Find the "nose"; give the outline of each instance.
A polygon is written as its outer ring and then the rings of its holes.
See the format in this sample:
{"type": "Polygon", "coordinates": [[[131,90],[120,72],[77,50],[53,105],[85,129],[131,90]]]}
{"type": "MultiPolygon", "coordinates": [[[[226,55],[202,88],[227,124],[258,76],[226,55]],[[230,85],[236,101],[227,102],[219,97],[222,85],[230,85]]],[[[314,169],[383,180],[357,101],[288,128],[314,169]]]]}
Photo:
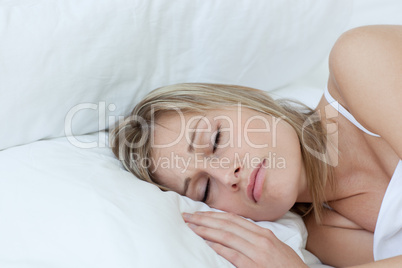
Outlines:
{"type": "Polygon", "coordinates": [[[210,171],[210,175],[217,180],[222,184],[228,188],[233,191],[235,191],[239,190],[239,185],[241,181],[240,172],[241,174],[241,167],[237,167],[233,168],[224,168],[214,169],[210,171]]]}

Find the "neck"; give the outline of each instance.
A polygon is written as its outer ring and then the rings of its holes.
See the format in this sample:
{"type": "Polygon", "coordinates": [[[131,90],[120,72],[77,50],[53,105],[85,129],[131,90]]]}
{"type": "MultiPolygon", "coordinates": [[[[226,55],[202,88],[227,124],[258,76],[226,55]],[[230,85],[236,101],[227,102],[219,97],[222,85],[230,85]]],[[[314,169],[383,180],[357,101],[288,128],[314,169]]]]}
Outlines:
{"type": "Polygon", "coordinates": [[[298,195],[296,201],[298,203],[312,203],[313,201],[313,200],[310,193],[310,188],[309,190],[306,174],[304,164],[302,165],[301,176],[299,182],[299,190],[298,195]]]}

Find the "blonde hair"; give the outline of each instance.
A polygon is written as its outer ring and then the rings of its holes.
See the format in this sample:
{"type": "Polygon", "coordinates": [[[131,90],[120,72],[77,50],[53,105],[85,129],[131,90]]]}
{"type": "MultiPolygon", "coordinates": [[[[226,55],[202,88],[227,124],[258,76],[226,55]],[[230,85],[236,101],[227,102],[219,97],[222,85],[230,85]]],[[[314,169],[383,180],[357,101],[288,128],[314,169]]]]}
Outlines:
{"type": "Polygon", "coordinates": [[[247,108],[282,119],[291,125],[296,132],[299,138],[302,157],[305,168],[309,191],[313,200],[312,204],[305,204],[296,203],[291,210],[303,216],[307,215],[310,211],[314,211],[316,220],[320,222],[323,211],[322,205],[325,200],[324,190],[327,180],[332,185],[333,179],[332,168],[328,165],[329,161],[326,151],[326,133],[317,118],[314,110],[298,102],[287,100],[275,100],[263,91],[247,87],[232,85],[196,83],[184,83],[159,88],[149,93],[133,110],[130,116],[125,119],[120,125],[111,132],[110,142],[113,152],[122,162],[125,168],[131,172],[137,177],[143,180],[156,185],[163,190],[169,190],[166,186],[160,185],[146,166],[139,163],[144,159],[151,159],[152,149],[150,139],[152,120],[156,120],[163,114],[177,109],[184,113],[189,112],[202,114],[206,110],[222,109],[236,106],[240,103],[242,107],[247,108]],[[319,157],[315,154],[310,152],[318,152],[319,157]]]}

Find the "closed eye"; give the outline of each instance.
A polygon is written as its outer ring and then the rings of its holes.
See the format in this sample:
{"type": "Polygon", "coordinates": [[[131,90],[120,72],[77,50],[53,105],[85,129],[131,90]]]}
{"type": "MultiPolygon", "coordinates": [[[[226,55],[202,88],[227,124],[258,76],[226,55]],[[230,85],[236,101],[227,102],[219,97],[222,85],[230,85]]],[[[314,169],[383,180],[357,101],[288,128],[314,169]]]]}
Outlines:
{"type": "Polygon", "coordinates": [[[221,126],[219,126],[217,130],[217,135],[216,133],[215,140],[213,146],[213,153],[215,153],[217,148],[219,145],[220,140],[221,136],[221,126]]]}
{"type": "Polygon", "coordinates": [[[203,196],[202,202],[204,202],[204,204],[207,200],[209,195],[210,187],[210,179],[208,178],[204,194],[204,198],[203,196]]]}

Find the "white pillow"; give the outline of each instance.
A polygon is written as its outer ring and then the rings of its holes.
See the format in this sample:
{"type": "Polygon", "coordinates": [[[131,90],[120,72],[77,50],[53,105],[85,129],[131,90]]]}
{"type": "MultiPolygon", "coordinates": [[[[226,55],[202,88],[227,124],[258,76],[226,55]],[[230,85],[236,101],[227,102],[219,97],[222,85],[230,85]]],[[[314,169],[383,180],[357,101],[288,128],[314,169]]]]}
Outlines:
{"type": "MultiPolygon", "coordinates": [[[[218,255],[199,237],[188,228],[181,217],[181,211],[192,212],[199,210],[210,210],[204,203],[196,202],[172,192],[163,193],[157,187],[139,180],[123,169],[119,161],[114,158],[109,148],[81,149],[72,145],[64,138],[60,138],[16,147],[0,152],[0,225],[0,267],[26,268],[37,267],[67,267],[82,268],[95,267],[99,268],[122,267],[232,267],[230,263],[218,255]]],[[[289,245],[309,264],[319,264],[318,259],[304,249],[307,233],[301,218],[289,212],[285,217],[277,222],[258,222],[259,225],[272,229],[278,237],[289,245]]],[[[91,142],[98,139],[97,134],[79,137],[81,142],[91,142]]]]}
{"type": "Polygon", "coordinates": [[[351,12],[351,0],[327,1],[305,0],[252,0],[233,1],[229,0],[174,0],[84,0],[3,0],[0,4],[0,120],[4,125],[0,140],[0,149],[31,142],[36,140],[73,134],[79,135],[104,129],[119,115],[127,115],[137,101],[152,89],[163,85],[181,82],[209,82],[239,84],[270,90],[286,84],[306,73],[316,64],[325,57],[337,36],[341,33],[351,12]]]}

